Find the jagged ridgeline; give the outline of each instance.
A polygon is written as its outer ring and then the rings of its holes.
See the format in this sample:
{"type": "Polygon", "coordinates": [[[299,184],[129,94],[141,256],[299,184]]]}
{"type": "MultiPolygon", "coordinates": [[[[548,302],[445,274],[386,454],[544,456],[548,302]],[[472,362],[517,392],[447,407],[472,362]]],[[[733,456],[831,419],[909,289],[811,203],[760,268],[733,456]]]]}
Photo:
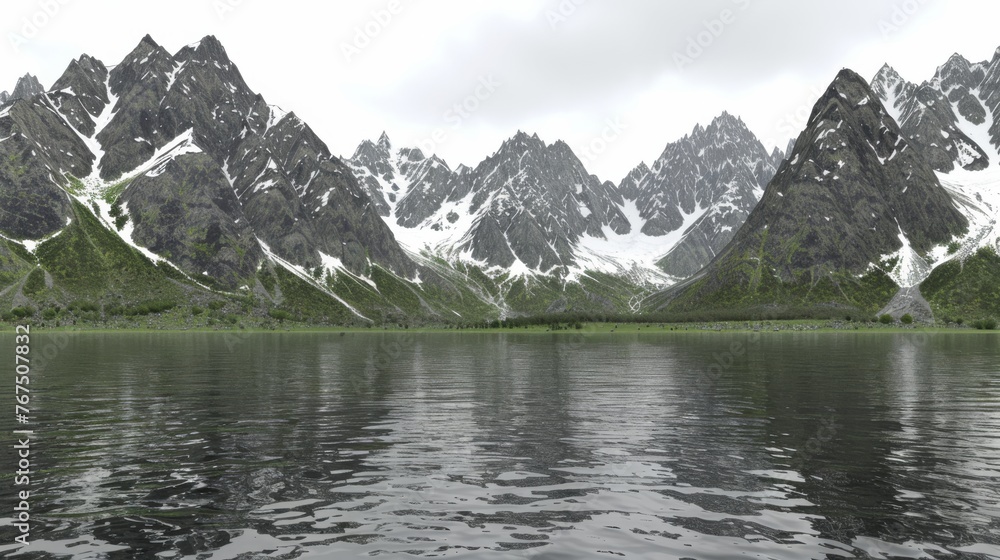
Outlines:
{"type": "Polygon", "coordinates": [[[696,278],[651,299],[650,304],[660,309],[683,310],[722,308],[733,309],[822,306],[873,313],[886,304],[899,288],[880,262],[906,247],[918,254],[928,254],[932,249],[958,239],[968,231],[969,224],[941,184],[921,150],[906,137],[870,86],[853,71],[843,70],[815,106],[805,130],[767,188],[762,199],[727,248],[696,278]]]}
{"type": "Polygon", "coordinates": [[[190,323],[190,313],[211,305],[216,319],[238,315],[266,319],[271,316],[356,324],[449,317],[478,319],[499,313],[485,290],[455,271],[418,265],[405,253],[352,173],[298,117],[270,105],[249,88],[219,42],[211,36],[172,55],[148,36],[113,69],[86,54],[73,62],[48,92],[33,80],[24,79],[0,108],[0,274],[5,307],[65,321],[77,318],[116,320],[153,309],[177,309],[175,321],[190,323]]]}
{"type": "Polygon", "coordinates": [[[739,117],[725,113],[668,145],[651,165],[639,164],[617,184],[594,176],[566,142],[519,131],[476,166],[451,167],[435,154],[393,146],[387,134],[361,143],[351,158],[337,158],[306,123],[253,92],[214,36],[170,53],[147,35],[120,63],[110,66],[86,54],[73,61],[48,91],[30,74],[0,96],[0,311],[9,319],[28,316],[51,323],[80,320],[135,326],[148,316],[157,325],[272,324],[290,319],[327,324],[479,323],[509,316],[567,312],[614,315],[641,312],[797,308],[874,313],[901,288],[925,285],[934,312],[971,315],[996,303],[981,291],[992,282],[998,242],[1000,143],[1000,50],[991,61],[972,64],[956,54],[924,84],[911,84],[886,65],[869,85],[852,72],[842,71],[816,105],[805,131],[783,151],[764,147],[739,117]]]}
{"type": "Polygon", "coordinates": [[[615,277],[634,294],[694,274],[724,247],[755,205],[784,155],[778,149],[769,154],[739,118],[724,113],[707,127],[697,126],[691,134],[668,145],[651,168],[642,163],[617,185],[594,177],[564,141],[548,144],[537,136],[521,132],[504,142],[496,152],[473,168],[461,166],[453,170],[442,159],[413,148],[394,149],[387,135],[362,143],[348,161],[396,235],[412,252],[431,255],[447,262],[479,267],[506,286],[512,278],[554,279],[571,285],[599,273],[615,277]]]}
{"type": "MultiPolygon", "coordinates": [[[[259,322],[275,317],[334,323],[479,322],[509,315],[568,311],[633,312],[640,297],[688,272],[683,266],[673,272],[658,262],[686,238],[683,231],[718,201],[717,193],[693,193],[693,167],[679,181],[647,173],[634,196],[624,198],[616,185],[593,176],[565,142],[546,143],[521,131],[475,168],[450,169],[442,159],[410,148],[393,152],[387,136],[362,144],[347,162],[335,156],[307,124],[252,91],[220,43],[211,36],[171,54],[147,35],[120,63],[110,66],[86,54],[73,61],[48,91],[27,75],[0,106],[2,277],[2,306],[59,320],[108,320],[133,324],[144,309],[167,310],[175,323],[194,324],[242,315],[259,322]],[[139,268],[118,264],[145,262],[141,281],[128,276],[139,268]],[[688,190],[665,201],[655,190],[688,190]],[[647,248],[638,256],[627,251],[638,241],[647,248]],[[102,247],[98,253],[83,251],[82,247],[102,247]]],[[[726,115],[685,145],[698,153],[691,165],[721,166],[711,142],[759,144],[738,120],[726,115]]],[[[766,153],[739,161],[740,176],[753,178],[751,186],[729,185],[720,193],[737,192],[740,208],[752,208],[773,165],[766,153]]],[[[694,270],[714,254],[714,248],[687,259],[685,267],[694,270]]]]}

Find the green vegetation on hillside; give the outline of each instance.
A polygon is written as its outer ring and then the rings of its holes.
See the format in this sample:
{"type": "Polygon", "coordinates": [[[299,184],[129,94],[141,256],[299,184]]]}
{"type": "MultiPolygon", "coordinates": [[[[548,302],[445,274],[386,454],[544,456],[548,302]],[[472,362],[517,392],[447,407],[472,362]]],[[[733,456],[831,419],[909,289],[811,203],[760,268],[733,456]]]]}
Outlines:
{"type": "MultiPolygon", "coordinates": [[[[476,266],[431,261],[432,276],[411,282],[377,265],[369,266],[367,279],[342,271],[324,276],[321,268],[304,277],[267,262],[236,291],[223,291],[211,278],[198,275],[192,279],[166,263],[156,264],[105,226],[87,206],[74,201],[72,223],[29,253],[20,243],[0,239],[0,313],[5,321],[35,321],[48,326],[79,324],[119,328],[157,326],[165,328],[275,328],[279,325],[331,325],[376,326],[515,327],[552,325],[661,323],[682,324],[740,321],[823,320],[870,321],[898,290],[888,275],[876,269],[860,277],[840,272],[804,271],[792,281],[780,281],[757,251],[726,271],[738,283],[705,276],[676,291],[657,294],[636,305],[650,289],[607,274],[587,273],[571,283],[555,277],[492,278],[476,266]]],[[[951,262],[939,267],[920,288],[942,321],[989,329],[1000,315],[1000,258],[992,249],[982,249],[964,262],[951,262]]]]}
{"type": "Polygon", "coordinates": [[[645,302],[643,307],[676,313],[714,313],[722,316],[729,315],[736,319],[761,313],[780,313],[800,317],[820,318],[850,314],[857,316],[870,315],[885,306],[898,291],[898,287],[887,274],[877,269],[859,277],[844,272],[822,273],[812,270],[801,272],[794,282],[784,282],[755,265],[751,270],[731,270],[734,277],[745,278],[742,282],[720,282],[714,277],[702,278],[676,291],[658,294],[645,302]]]}
{"type": "Polygon", "coordinates": [[[961,319],[967,321],[1000,317],[1000,257],[994,249],[985,246],[963,261],[956,260],[950,261],[938,267],[920,286],[921,292],[938,318],[949,322],[961,319]]]}

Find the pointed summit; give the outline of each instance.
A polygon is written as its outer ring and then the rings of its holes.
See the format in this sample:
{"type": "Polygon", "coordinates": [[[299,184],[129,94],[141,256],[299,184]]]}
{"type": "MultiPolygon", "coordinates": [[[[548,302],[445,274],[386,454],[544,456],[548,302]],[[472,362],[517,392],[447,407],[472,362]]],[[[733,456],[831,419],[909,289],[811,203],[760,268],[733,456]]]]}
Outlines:
{"type": "Polygon", "coordinates": [[[990,166],[990,158],[985,145],[981,145],[962,129],[964,120],[977,127],[986,121],[987,112],[976,90],[990,91],[982,86],[986,73],[982,64],[971,64],[962,56],[955,54],[937,68],[933,78],[918,85],[906,82],[893,73],[882,72],[872,81],[872,87],[909,142],[936,171],[947,173],[958,167],[970,170],[980,170],[990,166]]]}
{"type": "Polygon", "coordinates": [[[540,139],[537,134],[530,135],[522,130],[518,130],[514,136],[503,142],[500,149],[497,153],[512,152],[516,150],[522,150],[517,153],[518,157],[522,154],[524,149],[535,150],[545,150],[545,144],[540,139]]]}
{"type": "Polygon", "coordinates": [[[89,136],[93,135],[96,129],[95,116],[101,114],[109,101],[106,84],[108,73],[107,69],[101,61],[84,54],[79,59],[73,60],[52,87],[50,95],[56,103],[61,113],[81,132],[89,136]]]}
{"type": "Polygon", "coordinates": [[[44,92],[43,87],[36,77],[30,74],[26,74],[20,78],[10,95],[10,100],[27,99],[44,92]]]}
{"type": "Polygon", "coordinates": [[[766,189],[763,197],[726,249],[705,269],[702,279],[663,296],[669,306],[678,311],[697,307],[832,304],[873,312],[889,301],[895,289],[887,275],[870,272],[886,257],[910,246],[919,255],[965,231],[969,225],[920,153],[913,148],[865,81],[853,71],[842,70],[814,107],[806,129],[800,135],[792,152],[766,189]],[[823,300],[812,299],[821,285],[823,300]]]}
{"type": "Polygon", "coordinates": [[[985,69],[980,66],[974,66],[964,57],[956,53],[951,56],[946,63],[938,67],[931,84],[945,94],[951,94],[954,88],[961,87],[966,91],[976,89],[985,76],[985,69]]]}
{"type": "Polygon", "coordinates": [[[391,152],[391,143],[387,134],[384,130],[377,141],[377,146],[382,149],[388,151],[386,152],[391,152]]]}
{"type": "Polygon", "coordinates": [[[871,93],[869,84],[858,74],[852,70],[844,68],[838,74],[827,90],[824,96],[826,98],[836,95],[844,99],[849,103],[860,104],[865,98],[869,98],[871,93]]]}
{"type": "Polygon", "coordinates": [[[639,187],[643,180],[650,174],[650,170],[646,163],[642,162],[632,170],[631,170],[627,176],[621,180],[618,186],[619,191],[626,200],[634,200],[640,195],[639,187]]]}
{"type": "Polygon", "coordinates": [[[178,61],[193,60],[201,62],[212,62],[217,63],[221,66],[228,66],[231,62],[225,49],[219,40],[213,35],[208,35],[197,42],[184,47],[174,56],[178,61]]]}
{"type": "Polygon", "coordinates": [[[887,63],[885,63],[876,74],[877,77],[889,77],[902,80],[902,78],[898,72],[894,68],[894,67],[887,63]]]}
{"type": "Polygon", "coordinates": [[[956,52],[957,53],[953,53],[944,66],[959,66],[968,67],[972,64],[962,55],[956,52]]]}
{"type": "Polygon", "coordinates": [[[113,94],[120,96],[125,92],[125,88],[141,87],[142,78],[148,74],[157,74],[169,72],[174,66],[174,61],[172,56],[147,34],[134,49],[111,71],[109,84],[113,94]]]}

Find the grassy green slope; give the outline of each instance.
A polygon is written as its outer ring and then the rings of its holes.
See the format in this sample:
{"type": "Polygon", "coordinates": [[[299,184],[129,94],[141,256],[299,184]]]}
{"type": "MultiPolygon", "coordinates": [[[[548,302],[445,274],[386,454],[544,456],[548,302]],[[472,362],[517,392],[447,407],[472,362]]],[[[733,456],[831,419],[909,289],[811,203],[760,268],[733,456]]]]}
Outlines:
{"type": "Polygon", "coordinates": [[[898,290],[898,286],[882,270],[874,269],[860,277],[845,271],[813,268],[794,272],[794,276],[786,280],[779,278],[775,272],[779,270],[789,271],[788,262],[798,249],[794,240],[786,244],[785,250],[772,257],[764,249],[767,239],[767,230],[763,230],[758,249],[746,251],[743,255],[731,255],[717,266],[708,270],[706,275],[686,285],[654,295],[643,302],[643,309],[649,311],[664,311],[676,313],[709,312],[722,316],[726,313],[741,317],[754,313],[772,315],[777,312],[784,316],[829,317],[844,314],[864,315],[876,312],[889,302],[898,290]]]}
{"type": "Polygon", "coordinates": [[[920,285],[921,293],[930,304],[936,316],[940,319],[950,322],[961,318],[967,321],[989,317],[1000,318],[1000,257],[992,248],[982,248],[963,262],[954,260],[940,266],[920,285]]]}

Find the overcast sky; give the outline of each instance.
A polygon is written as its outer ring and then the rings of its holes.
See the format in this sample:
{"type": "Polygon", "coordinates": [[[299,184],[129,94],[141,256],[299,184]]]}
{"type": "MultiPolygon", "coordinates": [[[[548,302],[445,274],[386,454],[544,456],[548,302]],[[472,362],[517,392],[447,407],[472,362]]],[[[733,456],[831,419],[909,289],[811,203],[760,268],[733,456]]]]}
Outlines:
{"type": "Polygon", "coordinates": [[[337,154],[350,156],[359,142],[387,131],[395,146],[417,145],[444,158],[452,166],[477,164],[519,129],[537,134],[548,143],[563,139],[585,160],[591,172],[616,182],[641,161],[652,163],[666,145],[726,110],[741,117],[767,146],[784,145],[802,128],[812,105],[840,69],[848,66],[869,79],[887,61],[910,81],[923,82],[955,51],[974,61],[991,59],[1000,42],[1000,4],[994,0],[695,0],[382,0],[370,1],[176,0],[170,3],[145,1],[19,0],[5,2],[4,45],[0,46],[0,89],[12,89],[18,76],[31,71],[49,88],[73,59],[86,52],[111,65],[121,61],[147,32],[171,53],[211,33],[219,38],[253,90],[306,120],[337,154]]]}

